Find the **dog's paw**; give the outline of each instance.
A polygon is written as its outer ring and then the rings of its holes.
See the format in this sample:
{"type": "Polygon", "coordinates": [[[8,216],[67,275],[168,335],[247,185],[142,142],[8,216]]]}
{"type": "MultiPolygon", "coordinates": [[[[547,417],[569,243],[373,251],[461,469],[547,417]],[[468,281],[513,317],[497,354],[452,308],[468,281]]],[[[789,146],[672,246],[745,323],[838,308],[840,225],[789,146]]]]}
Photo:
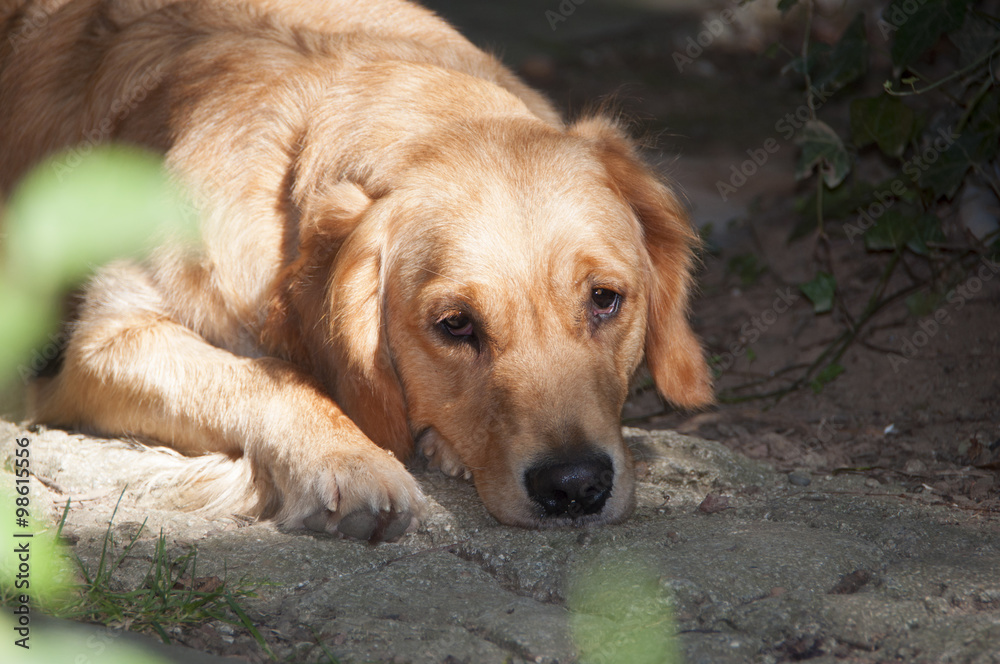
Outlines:
{"type": "Polygon", "coordinates": [[[433,429],[429,429],[420,437],[419,448],[421,452],[429,461],[429,467],[441,470],[444,473],[454,477],[461,476],[467,480],[472,480],[472,474],[447,442],[442,439],[433,429]]]}
{"type": "Polygon", "coordinates": [[[316,513],[304,519],[303,524],[306,528],[318,532],[326,532],[372,543],[383,541],[392,542],[416,528],[419,522],[418,518],[410,512],[397,513],[392,511],[373,512],[365,509],[360,509],[338,518],[337,514],[328,510],[316,513]]]}
{"type": "Polygon", "coordinates": [[[301,526],[317,532],[324,532],[373,543],[396,540],[417,528],[424,506],[424,497],[415,480],[402,464],[388,453],[378,449],[372,454],[348,454],[330,455],[322,465],[326,470],[312,479],[312,487],[317,496],[300,502],[281,522],[289,526],[301,526]]]}

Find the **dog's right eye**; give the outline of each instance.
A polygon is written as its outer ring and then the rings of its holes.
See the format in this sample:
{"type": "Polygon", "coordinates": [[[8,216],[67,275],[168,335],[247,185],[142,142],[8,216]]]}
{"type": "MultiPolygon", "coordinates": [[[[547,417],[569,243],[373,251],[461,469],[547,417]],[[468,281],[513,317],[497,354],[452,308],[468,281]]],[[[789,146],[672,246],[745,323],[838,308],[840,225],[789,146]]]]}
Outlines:
{"type": "Polygon", "coordinates": [[[471,318],[465,314],[461,313],[457,313],[443,319],[440,323],[443,329],[453,337],[471,340],[474,334],[474,327],[471,318]]]}

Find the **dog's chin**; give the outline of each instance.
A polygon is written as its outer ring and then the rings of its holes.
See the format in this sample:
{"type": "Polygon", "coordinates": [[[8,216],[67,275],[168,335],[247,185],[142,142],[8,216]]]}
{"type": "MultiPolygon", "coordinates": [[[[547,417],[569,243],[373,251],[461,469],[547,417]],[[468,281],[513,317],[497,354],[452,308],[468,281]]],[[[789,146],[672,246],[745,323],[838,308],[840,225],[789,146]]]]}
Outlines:
{"type": "MultiPolygon", "coordinates": [[[[526,493],[510,490],[497,497],[482,491],[477,476],[476,487],[486,508],[499,522],[505,525],[533,529],[545,529],[575,527],[588,527],[617,524],[627,520],[635,509],[634,481],[623,481],[619,494],[612,493],[603,509],[597,513],[578,516],[553,516],[545,514],[543,508],[531,500],[526,493]]],[[[513,487],[517,484],[512,480],[507,486],[513,487]]]]}
{"type": "Polygon", "coordinates": [[[623,522],[631,515],[634,507],[630,507],[617,514],[605,514],[604,512],[580,517],[552,517],[546,516],[539,510],[537,514],[529,515],[512,519],[498,516],[491,512],[504,525],[514,526],[531,529],[545,529],[589,527],[611,525],[623,522]]]}

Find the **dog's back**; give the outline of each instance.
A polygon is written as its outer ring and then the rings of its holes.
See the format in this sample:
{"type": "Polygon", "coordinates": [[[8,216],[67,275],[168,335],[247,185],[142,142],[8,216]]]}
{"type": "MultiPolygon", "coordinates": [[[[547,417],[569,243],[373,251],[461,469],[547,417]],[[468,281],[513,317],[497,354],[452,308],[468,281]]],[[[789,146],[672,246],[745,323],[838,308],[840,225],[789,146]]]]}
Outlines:
{"type": "MultiPolygon", "coordinates": [[[[211,94],[226,69],[233,85],[227,93],[263,86],[284,67],[295,67],[300,74],[307,58],[318,71],[337,72],[338,66],[328,66],[342,58],[391,58],[429,63],[496,83],[520,97],[537,116],[558,125],[558,115],[543,97],[520,82],[493,57],[483,53],[432,12],[403,0],[376,0],[368,2],[255,0],[238,4],[216,0],[121,0],[28,1],[6,2],[0,6],[0,114],[5,120],[0,126],[0,194],[8,192],[27,169],[45,155],[68,146],[116,140],[137,143],[163,152],[170,148],[186,118],[180,117],[205,94],[211,94]]],[[[229,113],[221,121],[240,122],[229,113]]]]}

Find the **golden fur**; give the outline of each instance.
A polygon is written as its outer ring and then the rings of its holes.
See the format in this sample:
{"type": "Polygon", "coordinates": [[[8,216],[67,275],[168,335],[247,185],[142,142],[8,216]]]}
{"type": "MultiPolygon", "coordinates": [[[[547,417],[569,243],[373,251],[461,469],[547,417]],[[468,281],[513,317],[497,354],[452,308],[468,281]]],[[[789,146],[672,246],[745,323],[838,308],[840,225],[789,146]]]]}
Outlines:
{"type": "Polygon", "coordinates": [[[102,269],[88,285],[59,374],[34,387],[33,418],[42,423],[155,440],[193,457],[184,480],[220,507],[371,540],[395,538],[417,521],[423,498],[403,463],[417,447],[446,472],[471,476],[488,510],[502,522],[525,526],[620,521],[633,508],[633,467],[618,424],[630,379],[644,356],[660,393],[678,406],[703,406],[712,396],[700,345],[685,320],[695,236],[675,195],[639,160],[634,146],[612,121],[597,116],[566,126],[546,100],[428,11],[402,0],[255,0],[239,3],[216,0],[0,1],[0,191],[7,193],[29,167],[51,152],[88,140],[138,143],[164,153],[168,167],[201,201],[202,243],[198,251],[165,246],[144,263],[120,262],[102,269]]]}

